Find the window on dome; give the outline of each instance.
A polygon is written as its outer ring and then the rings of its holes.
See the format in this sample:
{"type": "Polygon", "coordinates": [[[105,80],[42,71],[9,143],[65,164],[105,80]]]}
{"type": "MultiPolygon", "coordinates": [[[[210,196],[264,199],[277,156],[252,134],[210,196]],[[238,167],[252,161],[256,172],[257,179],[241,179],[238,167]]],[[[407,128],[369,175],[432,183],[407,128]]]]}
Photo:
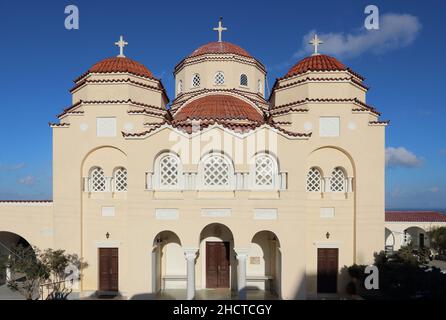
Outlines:
{"type": "Polygon", "coordinates": [[[344,192],[346,189],[345,185],[346,185],[345,171],[340,167],[336,167],[332,172],[332,174],[330,180],[330,191],[335,192],[344,192]]]}
{"type": "Polygon", "coordinates": [[[261,80],[258,80],[257,91],[258,93],[262,93],[262,84],[261,80]]]}
{"type": "Polygon", "coordinates": [[[224,73],[220,71],[216,73],[214,79],[214,84],[217,85],[223,85],[225,81],[224,73]]]}
{"type": "Polygon", "coordinates": [[[183,89],[183,85],[182,80],[179,80],[178,84],[177,91],[178,94],[182,93],[183,89]]]}
{"type": "Polygon", "coordinates": [[[310,192],[320,192],[322,188],[322,180],[321,175],[322,177],[320,170],[314,167],[312,167],[309,171],[307,175],[307,191],[310,192]]]}
{"type": "Polygon", "coordinates": [[[248,78],[246,74],[242,74],[240,77],[240,85],[243,86],[248,86],[248,78]]]}
{"type": "Polygon", "coordinates": [[[201,83],[200,75],[198,74],[194,74],[192,80],[192,87],[195,88],[200,87],[201,83]]]}
{"type": "Polygon", "coordinates": [[[95,167],[90,170],[89,181],[89,190],[92,192],[105,192],[106,190],[106,180],[104,172],[102,168],[98,167],[95,167]]]}
{"type": "Polygon", "coordinates": [[[120,168],[115,169],[114,174],[114,190],[117,192],[126,192],[127,190],[127,169],[123,167],[118,167],[120,168]]]}

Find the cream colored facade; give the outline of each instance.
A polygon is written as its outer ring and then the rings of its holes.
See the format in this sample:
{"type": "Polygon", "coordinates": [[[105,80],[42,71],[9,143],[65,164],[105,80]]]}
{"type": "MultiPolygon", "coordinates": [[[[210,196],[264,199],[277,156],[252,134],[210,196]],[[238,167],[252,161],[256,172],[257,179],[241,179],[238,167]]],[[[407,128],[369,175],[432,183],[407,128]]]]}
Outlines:
{"type": "Polygon", "coordinates": [[[119,292],[129,299],[155,293],[162,289],[187,288],[189,299],[195,290],[205,289],[207,278],[206,242],[229,242],[230,289],[243,292],[242,287],[271,290],[284,299],[303,299],[317,295],[318,249],[338,248],[338,270],[337,293],[343,293],[345,286],[343,266],[372,263],[374,253],[384,249],[384,226],[385,122],[378,121],[378,114],[366,104],[367,89],[357,75],[349,71],[310,71],[278,80],[269,100],[265,100],[265,69],[256,59],[222,52],[186,58],[175,69],[176,96],[171,109],[173,115],[193,100],[218,93],[237,98],[261,113],[268,112],[276,125],[265,123],[245,132],[237,132],[217,122],[191,133],[187,133],[165,121],[168,99],[158,80],[125,72],[89,73],[80,78],[71,93],[73,106],[59,116],[60,124],[53,124],[53,201],[44,203],[28,202],[0,202],[0,231],[14,232],[40,248],[61,248],[80,255],[90,266],[82,272],[81,295],[89,295],[99,290],[99,248],[119,248],[119,292]],[[214,153],[220,157],[228,181],[219,186],[205,183],[206,162],[214,153]],[[168,153],[172,154],[178,173],[176,186],[161,186],[160,160],[168,153]],[[256,158],[262,156],[272,167],[270,185],[256,185],[256,158]],[[316,190],[308,191],[308,174],[313,167],[322,175],[316,190]],[[126,168],[125,191],[118,191],[116,173],[118,168],[126,168]],[[101,167],[105,179],[94,180],[92,169],[101,167]],[[216,72],[224,72],[224,84],[215,85],[216,72]],[[332,175],[336,167],[341,175],[338,188],[332,175]],[[248,86],[240,85],[240,74],[247,74],[248,86]],[[194,74],[200,74],[200,86],[193,87],[194,74]],[[98,180],[104,185],[94,186],[98,180]]]}

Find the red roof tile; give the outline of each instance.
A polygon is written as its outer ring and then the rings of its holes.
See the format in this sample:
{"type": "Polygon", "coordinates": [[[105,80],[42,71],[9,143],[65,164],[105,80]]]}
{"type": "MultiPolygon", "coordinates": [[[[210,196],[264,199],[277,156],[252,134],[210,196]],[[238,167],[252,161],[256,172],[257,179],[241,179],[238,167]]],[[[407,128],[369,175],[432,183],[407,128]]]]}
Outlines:
{"type": "Polygon", "coordinates": [[[154,78],[153,74],[142,64],[126,57],[110,57],[112,58],[107,58],[95,64],[85,73],[75,80],[75,83],[86,75],[90,73],[109,73],[124,72],[133,74],[139,76],[151,78],[154,78]]]}
{"type": "Polygon", "coordinates": [[[288,72],[285,77],[289,77],[290,76],[304,73],[308,71],[342,71],[347,70],[347,67],[335,58],[325,55],[312,55],[301,60],[291,68],[288,72]]]}
{"type": "Polygon", "coordinates": [[[212,95],[207,95],[187,103],[176,112],[174,116],[174,122],[188,120],[217,120],[247,120],[255,122],[263,122],[264,118],[262,113],[248,103],[240,99],[230,95],[220,94],[214,94],[212,95]]]}
{"type": "Polygon", "coordinates": [[[193,57],[205,54],[213,54],[230,53],[252,58],[252,56],[245,50],[237,45],[227,42],[211,42],[209,43],[204,45],[195,50],[189,57],[193,57]]]}
{"type": "Polygon", "coordinates": [[[446,214],[438,212],[432,211],[386,211],[385,216],[385,221],[388,222],[446,222],[446,214]]]}

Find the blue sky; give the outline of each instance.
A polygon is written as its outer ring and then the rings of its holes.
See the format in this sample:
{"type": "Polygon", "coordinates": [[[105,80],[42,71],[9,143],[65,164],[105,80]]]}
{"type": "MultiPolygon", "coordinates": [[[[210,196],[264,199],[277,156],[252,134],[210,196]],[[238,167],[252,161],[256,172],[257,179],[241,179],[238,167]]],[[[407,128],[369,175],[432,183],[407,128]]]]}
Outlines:
{"type": "Polygon", "coordinates": [[[387,128],[388,165],[386,177],[386,205],[392,208],[446,208],[446,136],[445,125],[446,111],[444,99],[446,65],[443,58],[446,49],[443,30],[446,3],[438,1],[321,1],[224,1],[80,1],[11,1],[1,0],[0,5],[0,27],[1,32],[0,58],[0,105],[2,114],[0,132],[0,199],[34,199],[51,198],[51,131],[47,124],[65,107],[70,105],[69,89],[73,86],[72,80],[81,74],[97,61],[118,54],[114,43],[122,33],[130,44],[126,49],[126,55],[144,64],[161,80],[173,98],[173,68],[180,60],[202,44],[216,40],[216,34],[212,30],[220,16],[224,16],[224,25],[229,28],[223,39],[240,45],[266,65],[270,85],[304,55],[308,48],[304,44],[313,31],[317,31],[325,44],[320,47],[321,52],[333,55],[365,77],[370,89],[366,101],[383,112],[383,119],[391,119],[391,125],[387,128]],[[377,5],[380,11],[380,31],[365,31],[364,26],[364,8],[369,4],[377,5]],[[70,4],[77,5],[80,11],[80,30],[66,30],[64,8],[70,4]]]}

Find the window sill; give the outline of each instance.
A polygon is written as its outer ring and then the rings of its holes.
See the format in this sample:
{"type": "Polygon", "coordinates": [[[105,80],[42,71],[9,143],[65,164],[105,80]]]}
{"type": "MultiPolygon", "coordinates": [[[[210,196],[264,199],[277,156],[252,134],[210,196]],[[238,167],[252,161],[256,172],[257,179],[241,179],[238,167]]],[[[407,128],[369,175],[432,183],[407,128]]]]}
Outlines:
{"type": "Polygon", "coordinates": [[[232,190],[228,191],[230,190],[220,191],[217,190],[213,191],[198,191],[198,196],[196,196],[200,199],[231,199],[235,198],[235,191],[232,190]]]}

